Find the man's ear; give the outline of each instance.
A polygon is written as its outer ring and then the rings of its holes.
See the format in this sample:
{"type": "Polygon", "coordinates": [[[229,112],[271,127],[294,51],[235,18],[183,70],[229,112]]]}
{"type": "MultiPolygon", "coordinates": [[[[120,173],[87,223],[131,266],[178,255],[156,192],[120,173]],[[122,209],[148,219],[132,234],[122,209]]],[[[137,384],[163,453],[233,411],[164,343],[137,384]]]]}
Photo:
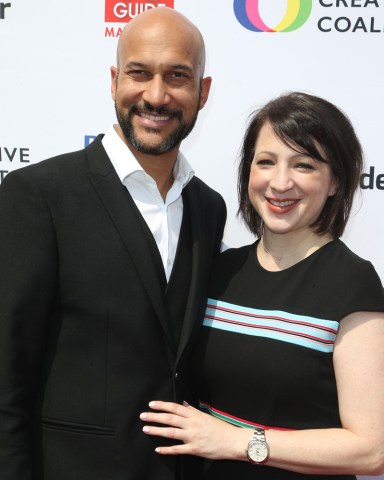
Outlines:
{"type": "Polygon", "coordinates": [[[117,85],[118,80],[119,70],[117,67],[113,66],[112,65],[110,69],[111,73],[111,95],[113,100],[115,101],[117,85]]]}
{"type": "Polygon", "coordinates": [[[199,110],[200,110],[204,107],[209,95],[210,87],[211,89],[212,78],[210,77],[206,77],[201,80],[200,90],[201,89],[200,95],[200,99],[199,110]]]}

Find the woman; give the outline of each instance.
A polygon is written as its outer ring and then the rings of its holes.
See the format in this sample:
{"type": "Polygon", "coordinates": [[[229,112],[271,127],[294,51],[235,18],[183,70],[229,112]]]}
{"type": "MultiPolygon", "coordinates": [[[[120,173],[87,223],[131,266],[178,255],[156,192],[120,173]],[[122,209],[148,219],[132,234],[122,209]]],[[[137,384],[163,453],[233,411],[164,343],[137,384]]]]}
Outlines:
{"type": "Polygon", "coordinates": [[[175,446],[156,448],[157,453],[166,455],[192,454],[216,461],[209,464],[204,478],[269,479],[283,480],[300,478],[353,479],[355,475],[378,475],[384,473],[384,298],[382,285],[372,265],[351,252],[339,238],[344,231],[362,170],[362,151],[350,122],[340,110],[323,99],[302,93],[292,93],[273,100],[253,115],[244,139],[239,174],[239,211],[249,228],[259,239],[252,245],[226,251],[217,260],[213,268],[203,329],[194,356],[193,369],[198,380],[201,406],[208,414],[189,406],[157,401],[149,403],[152,411],[141,414],[142,419],[155,425],[144,425],[144,433],[175,439],[175,446]]]}

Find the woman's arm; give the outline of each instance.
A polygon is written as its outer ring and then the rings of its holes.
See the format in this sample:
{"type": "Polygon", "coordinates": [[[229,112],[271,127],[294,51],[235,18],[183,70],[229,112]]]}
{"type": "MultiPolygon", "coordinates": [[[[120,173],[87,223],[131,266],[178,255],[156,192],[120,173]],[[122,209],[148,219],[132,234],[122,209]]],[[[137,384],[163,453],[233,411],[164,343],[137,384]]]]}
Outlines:
{"type": "MultiPolygon", "coordinates": [[[[290,431],[266,430],[266,438],[271,452],[267,465],[297,472],[312,474],[338,474],[379,475],[384,473],[384,313],[359,312],[350,315],[342,320],[334,349],[334,365],[338,390],[340,414],[343,428],[290,431]]],[[[150,404],[151,408],[165,413],[146,412],[140,416],[142,420],[168,425],[168,427],[144,426],[144,433],[181,440],[184,444],[168,447],[159,447],[155,450],[161,454],[190,454],[212,459],[230,459],[247,461],[246,449],[253,433],[250,429],[237,427],[197,410],[190,406],[157,401],[150,404]]]]}

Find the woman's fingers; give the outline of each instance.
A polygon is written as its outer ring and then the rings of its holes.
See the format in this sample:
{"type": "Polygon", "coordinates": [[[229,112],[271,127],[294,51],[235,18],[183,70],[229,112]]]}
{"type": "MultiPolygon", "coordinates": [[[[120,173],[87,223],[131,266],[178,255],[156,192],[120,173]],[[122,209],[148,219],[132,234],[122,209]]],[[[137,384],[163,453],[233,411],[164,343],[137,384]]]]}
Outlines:
{"type": "Polygon", "coordinates": [[[184,422],[184,417],[180,417],[180,416],[167,413],[144,412],[140,414],[140,419],[147,422],[160,424],[172,427],[183,428],[184,422]]]}
{"type": "Polygon", "coordinates": [[[188,417],[188,411],[189,409],[193,409],[193,407],[189,406],[185,401],[182,405],[175,403],[171,402],[157,401],[152,401],[149,403],[149,407],[154,410],[172,413],[176,415],[188,417]]]}
{"type": "Polygon", "coordinates": [[[173,427],[184,428],[186,424],[185,420],[192,417],[192,415],[196,414],[197,410],[187,404],[181,405],[171,402],[153,401],[148,404],[152,409],[157,411],[142,412],[140,415],[140,419],[147,422],[156,423],[173,427]]]}
{"type": "Polygon", "coordinates": [[[143,432],[149,435],[156,436],[160,436],[166,438],[173,439],[181,441],[184,441],[186,436],[185,431],[179,428],[169,427],[160,427],[145,425],[143,428],[143,432]]]}

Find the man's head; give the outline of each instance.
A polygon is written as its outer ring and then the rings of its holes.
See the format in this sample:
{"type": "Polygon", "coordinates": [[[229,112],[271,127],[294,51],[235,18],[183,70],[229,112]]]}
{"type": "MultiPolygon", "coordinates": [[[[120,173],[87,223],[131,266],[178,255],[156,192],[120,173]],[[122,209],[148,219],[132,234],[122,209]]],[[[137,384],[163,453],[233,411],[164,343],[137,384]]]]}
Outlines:
{"type": "Polygon", "coordinates": [[[211,77],[204,78],[205,53],[204,42],[199,30],[183,15],[169,8],[162,7],[152,9],[143,13],[130,22],[124,29],[119,40],[117,54],[117,67],[111,67],[112,87],[112,96],[114,100],[119,124],[119,133],[129,146],[144,154],[159,155],[173,150],[177,150],[181,142],[191,131],[195,123],[198,112],[206,103],[211,83],[211,77]]]}

